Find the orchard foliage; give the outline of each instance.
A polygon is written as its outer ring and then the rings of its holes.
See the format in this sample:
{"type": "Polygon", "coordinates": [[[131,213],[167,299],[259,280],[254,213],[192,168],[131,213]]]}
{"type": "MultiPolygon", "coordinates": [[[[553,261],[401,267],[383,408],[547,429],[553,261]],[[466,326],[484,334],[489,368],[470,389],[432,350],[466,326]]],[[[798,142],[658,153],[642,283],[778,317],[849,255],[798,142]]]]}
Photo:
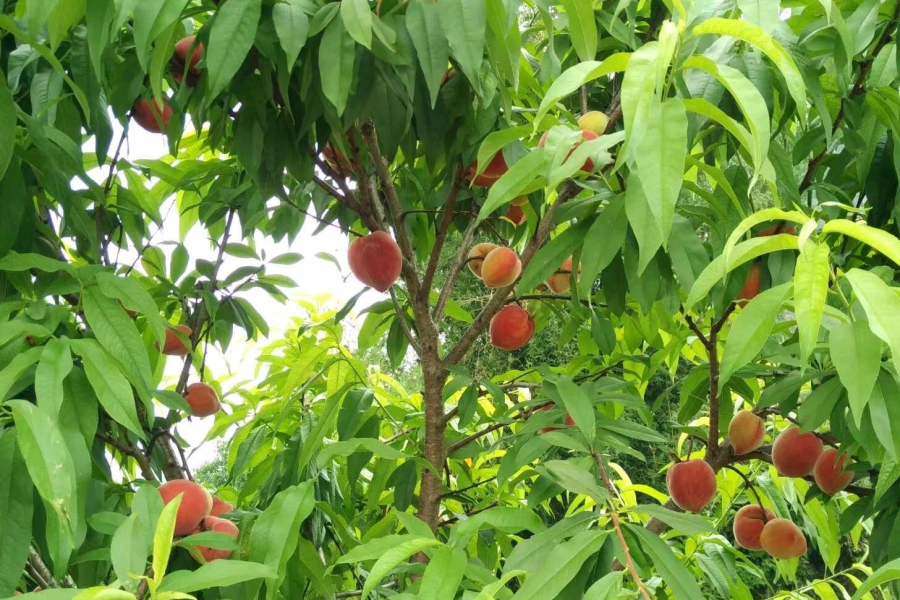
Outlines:
{"type": "Polygon", "coordinates": [[[630,598],[896,598],[900,564],[900,314],[898,0],[342,0],[5,0],[0,19],[0,597],[41,589],[42,599],[343,598],[560,600],[630,598]],[[295,282],[272,268],[305,260],[295,253],[268,257],[252,240],[291,240],[310,222],[348,233],[350,271],[369,287],[356,341],[344,331],[360,295],[336,312],[309,307],[309,318],[281,336],[245,297],[255,287],[284,302],[295,282]],[[215,491],[193,485],[177,427],[191,415],[215,420],[209,438],[228,440],[228,481],[215,491]],[[476,343],[522,354],[553,324],[568,360],[478,376],[464,365],[476,343]],[[203,359],[212,346],[227,349],[237,328],[253,340],[275,334],[260,356],[257,378],[224,387],[203,359]],[[137,126],[166,138],[170,155],[131,162],[121,151],[137,126]],[[409,389],[359,357],[377,346],[393,365],[420,370],[422,389],[409,389]],[[217,251],[213,261],[191,257],[182,242],[192,228],[202,228],[217,251]],[[668,485],[634,478],[641,460],[666,471],[668,485]],[[486,287],[476,307],[458,290],[475,277],[486,287]],[[181,238],[160,239],[163,222],[175,219],[181,238]],[[180,365],[178,380],[163,378],[166,362],[180,365]],[[118,261],[122,250],[140,257],[132,264],[118,261]]]}

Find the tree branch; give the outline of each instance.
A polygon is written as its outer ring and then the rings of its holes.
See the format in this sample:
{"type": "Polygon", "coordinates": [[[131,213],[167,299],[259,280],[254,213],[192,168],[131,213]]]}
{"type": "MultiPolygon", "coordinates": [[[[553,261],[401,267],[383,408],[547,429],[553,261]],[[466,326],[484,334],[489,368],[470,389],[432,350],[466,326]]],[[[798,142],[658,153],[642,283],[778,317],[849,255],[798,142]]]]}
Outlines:
{"type": "Polygon", "coordinates": [[[456,254],[451,265],[446,279],[443,284],[436,304],[432,313],[434,322],[439,323],[441,319],[456,279],[463,267],[467,262],[466,258],[474,240],[474,235],[478,225],[477,219],[473,219],[469,224],[464,232],[456,254]]]}
{"type": "Polygon", "coordinates": [[[413,348],[417,355],[421,355],[421,349],[418,343],[414,337],[405,318],[404,312],[401,310],[393,286],[389,290],[389,292],[397,317],[399,323],[409,343],[413,348]]]}
{"type": "Polygon", "coordinates": [[[147,480],[156,481],[157,477],[153,472],[148,457],[140,450],[135,446],[119,442],[107,434],[98,432],[95,436],[108,445],[114,448],[124,455],[130,456],[137,462],[142,474],[143,478],[147,480]]]}
{"type": "Polygon", "coordinates": [[[438,228],[436,237],[422,283],[419,295],[427,302],[433,280],[447,235],[454,216],[454,210],[458,194],[464,182],[464,170],[459,167],[454,177],[443,212],[442,218],[438,228]]]}

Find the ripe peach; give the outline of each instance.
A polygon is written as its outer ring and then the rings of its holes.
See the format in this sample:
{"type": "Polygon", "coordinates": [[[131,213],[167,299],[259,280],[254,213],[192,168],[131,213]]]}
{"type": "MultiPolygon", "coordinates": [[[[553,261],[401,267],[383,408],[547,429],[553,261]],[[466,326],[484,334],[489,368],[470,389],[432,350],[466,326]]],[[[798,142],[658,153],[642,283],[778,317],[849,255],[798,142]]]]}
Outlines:
{"type": "Polygon", "coordinates": [[[508,166],[501,150],[497,152],[491,160],[487,167],[480,175],[476,176],[477,168],[477,163],[472,163],[468,169],[468,176],[474,185],[482,187],[489,187],[508,171],[508,166]]]}
{"type": "Polygon", "coordinates": [[[813,471],[817,461],[822,453],[823,447],[822,441],[812,433],[800,433],[799,427],[793,426],[781,432],[775,440],[772,450],[772,461],[777,470],[781,475],[789,477],[804,477],[810,475],[813,471]]]}
{"type": "Polygon", "coordinates": [[[388,290],[397,280],[400,274],[402,266],[402,258],[400,248],[390,235],[382,231],[377,231],[364,237],[355,239],[350,245],[348,252],[349,267],[358,280],[382,293],[388,290]]]}
{"type": "MultiPolygon", "coordinates": [[[[188,348],[184,343],[171,329],[167,329],[166,332],[164,345],[162,350],[162,354],[169,355],[184,356],[188,354],[188,348]]],[[[190,339],[192,332],[191,328],[185,325],[175,325],[174,328],[181,332],[184,336],[190,339]]],[[[157,350],[159,348],[157,343],[157,350]]]]}
{"type": "Polygon", "coordinates": [[[525,309],[515,305],[508,305],[501,309],[491,320],[489,329],[491,342],[495,347],[509,351],[518,350],[528,343],[534,333],[535,325],[534,321],[525,309]]]}
{"type": "Polygon", "coordinates": [[[715,473],[708,463],[701,459],[693,459],[688,461],[676,464],[668,470],[666,480],[669,494],[674,502],[685,511],[699,513],[715,496],[717,488],[715,473]]]}
{"type": "Polygon", "coordinates": [[[499,247],[495,244],[489,243],[480,243],[473,247],[468,254],[468,266],[471,272],[481,279],[482,276],[482,268],[485,257],[493,250],[499,247]]]}
{"type": "MultiPolygon", "coordinates": [[[[546,283],[550,289],[556,293],[564,293],[570,289],[570,277],[572,270],[572,258],[570,255],[563,263],[556,272],[547,279],[546,283]]],[[[580,264],[578,270],[580,274],[580,264]]]]}
{"type": "MultiPolygon", "coordinates": [[[[194,530],[192,533],[200,533],[202,530],[223,533],[237,540],[239,535],[239,528],[230,521],[213,516],[208,516],[203,519],[203,528],[194,530]]],[[[227,559],[232,555],[232,550],[216,549],[203,546],[196,546],[199,552],[207,562],[220,559],[227,559]]]]}
{"type": "Polygon", "coordinates": [[[760,263],[756,262],[751,267],[746,279],[744,286],[737,296],[737,300],[742,301],[741,304],[744,304],[758,295],[760,291],[761,268],[760,263]]]}
{"type": "MultiPolygon", "coordinates": [[[[584,141],[590,141],[598,139],[599,135],[592,131],[582,131],[581,136],[584,141]]],[[[594,170],[594,165],[591,159],[588,158],[580,170],[588,174],[594,170]]],[[[545,145],[549,132],[545,132],[542,136],[539,141],[538,147],[543,148],[545,145]]],[[[568,158],[581,142],[576,142],[567,155],[568,158]]]]}
{"type": "Polygon", "coordinates": [[[521,206],[511,204],[508,208],[507,214],[503,217],[516,226],[520,225],[526,221],[526,216],[521,206]]]}
{"type": "MultiPolygon", "coordinates": [[[[174,47],[174,61],[179,67],[184,67],[188,61],[188,54],[195,41],[195,36],[190,36],[182,39],[177,42],[174,47]]],[[[202,43],[198,43],[195,47],[192,55],[191,55],[189,64],[187,64],[189,71],[195,75],[199,75],[202,71],[196,67],[202,57],[204,47],[202,43]]]]}
{"type": "Polygon", "coordinates": [[[155,100],[148,100],[141,98],[134,103],[132,110],[132,117],[142,128],[152,133],[162,133],[168,126],[169,121],[172,115],[172,111],[168,102],[164,98],[162,109],[155,100]]]}
{"type": "Polygon", "coordinates": [[[488,253],[485,257],[481,269],[481,275],[484,282],[487,287],[492,288],[504,287],[513,283],[520,275],[522,268],[522,263],[518,256],[512,249],[505,247],[498,247],[488,253]]]}
{"type": "Polygon", "coordinates": [[[832,495],[843,490],[850,484],[854,477],[854,472],[845,469],[850,465],[849,456],[845,453],[839,453],[835,448],[829,448],[820,455],[814,467],[813,475],[817,485],[825,494],[832,495]]]}
{"type": "Polygon", "coordinates": [[[516,206],[523,206],[528,204],[528,199],[527,195],[521,195],[510,201],[511,205],[516,206]]]}
{"type": "Polygon", "coordinates": [[[217,517],[222,514],[231,512],[234,510],[234,506],[231,503],[224,501],[217,497],[213,497],[213,502],[211,511],[209,516],[217,517]]]}
{"type": "Polygon", "coordinates": [[[760,545],[772,558],[783,559],[789,559],[799,557],[807,552],[807,542],[804,535],[794,523],[787,519],[776,518],[767,522],[760,535],[760,545]]]}
{"type": "Polygon", "coordinates": [[[184,397],[191,409],[191,415],[199,417],[206,417],[214,414],[221,409],[221,404],[215,390],[207,384],[201,382],[197,382],[188,386],[185,392],[184,397]]]}
{"type": "MultiPolygon", "coordinates": [[[[779,225],[776,224],[757,233],[757,237],[765,237],[775,235],[779,225]]],[[[796,234],[796,227],[783,227],[778,233],[791,234],[796,234]]]]}
{"type": "Polygon", "coordinates": [[[733,526],[733,532],[735,540],[740,546],[746,549],[755,551],[762,550],[762,546],[760,542],[760,535],[766,523],[774,519],[775,515],[770,510],[755,504],[751,504],[740,509],[736,515],[733,526]]]}
{"type": "Polygon", "coordinates": [[[181,493],[183,496],[177,512],[174,534],[178,536],[188,535],[197,528],[200,523],[210,512],[212,508],[212,498],[208,491],[200,485],[190,480],[173,480],[162,484],[159,488],[159,492],[166,505],[181,493]]]}
{"type": "Polygon", "coordinates": [[[758,449],[763,443],[765,435],[765,425],[763,419],[758,416],[751,411],[747,410],[741,410],[732,418],[728,428],[728,438],[734,450],[734,454],[740,456],[758,449]]]}
{"type": "Polygon", "coordinates": [[[578,124],[579,128],[586,131],[590,131],[598,135],[602,135],[605,131],[609,122],[607,115],[599,111],[589,111],[582,115],[578,120],[578,124]]]}

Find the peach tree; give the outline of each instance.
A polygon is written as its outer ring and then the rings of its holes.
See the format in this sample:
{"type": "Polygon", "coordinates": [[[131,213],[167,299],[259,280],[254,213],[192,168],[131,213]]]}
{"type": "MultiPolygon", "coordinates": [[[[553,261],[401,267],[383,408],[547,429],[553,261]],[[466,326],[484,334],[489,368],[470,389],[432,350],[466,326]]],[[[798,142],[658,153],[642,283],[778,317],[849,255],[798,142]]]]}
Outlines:
{"type": "Polygon", "coordinates": [[[897,0],[640,0],[8,0],[0,5],[0,529],[0,597],[39,593],[48,599],[345,598],[559,600],[630,598],[896,598],[900,564],[900,329],[898,197],[900,110],[897,0]],[[337,310],[307,306],[307,318],[286,332],[274,331],[247,294],[258,289],[285,303],[298,283],[283,273],[302,256],[266,253],[267,245],[296,239],[305,224],[347,235],[349,271],[368,288],[337,310]],[[227,481],[210,490],[193,479],[179,427],[201,417],[214,421],[208,438],[227,442],[227,481]],[[207,353],[228,349],[235,332],[262,343],[255,376],[237,383],[206,366],[207,353]],[[167,141],[168,155],[133,161],[124,152],[138,127],[167,141]],[[414,390],[361,357],[374,348],[421,379],[414,390]],[[215,260],[191,256],[183,240],[191,229],[208,236],[215,260]],[[476,358],[510,352],[510,369],[485,374],[476,358]],[[539,339],[563,350],[549,363],[528,352],[539,339]]]}

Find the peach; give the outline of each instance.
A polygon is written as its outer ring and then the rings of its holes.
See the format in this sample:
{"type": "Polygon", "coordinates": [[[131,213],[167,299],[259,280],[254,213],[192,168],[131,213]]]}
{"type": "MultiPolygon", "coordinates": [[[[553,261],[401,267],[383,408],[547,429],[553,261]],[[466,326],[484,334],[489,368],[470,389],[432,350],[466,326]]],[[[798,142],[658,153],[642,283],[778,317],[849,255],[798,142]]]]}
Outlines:
{"type": "Polygon", "coordinates": [[[196,68],[196,66],[202,58],[204,47],[202,43],[199,43],[195,46],[188,65],[188,53],[196,40],[195,36],[190,36],[182,39],[177,42],[174,47],[174,62],[181,67],[187,66],[190,72],[196,75],[200,74],[201,70],[196,68]]]}
{"type": "Polygon", "coordinates": [[[799,427],[791,426],[780,433],[774,443],[772,450],[772,462],[780,474],[787,477],[806,477],[812,473],[817,461],[822,453],[823,447],[822,441],[813,433],[800,433],[799,427]]]}
{"type": "MultiPolygon", "coordinates": [[[[197,529],[191,533],[200,533],[202,530],[214,532],[223,533],[237,540],[239,535],[239,528],[230,521],[213,516],[208,516],[203,519],[203,525],[202,529],[197,529]]],[[[206,562],[221,559],[227,559],[232,555],[232,550],[216,549],[203,546],[197,546],[197,549],[206,562]]]]}
{"type": "Polygon", "coordinates": [[[169,121],[172,115],[172,111],[168,102],[164,98],[162,107],[161,109],[155,99],[151,101],[141,98],[134,103],[132,110],[132,118],[144,129],[152,133],[162,133],[168,126],[169,121]]]}
{"type": "Polygon", "coordinates": [[[508,305],[501,309],[491,320],[489,328],[491,343],[498,348],[509,351],[517,350],[525,346],[534,334],[535,324],[533,319],[525,309],[515,305],[508,305]]]}
{"type": "Polygon", "coordinates": [[[599,111],[588,111],[578,119],[578,124],[579,128],[585,131],[590,131],[598,135],[602,135],[605,131],[609,122],[607,115],[599,111]]]}
{"type": "MultiPolygon", "coordinates": [[[[559,428],[551,426],[540,429],[540,433],[546,433],[559,430],[559,428]]],[[[569,415],[567,415],[564,424],[571,427],[575,425],[574,419],[569,415]]],[[[537,409],[543,411],[551,410],[555,405],[551,402],[537,409]]]]}
{"type": "Polygon", "coordinates": [[[474,185],[482,187],[489,187],[508,171],[508,166],[501,150],[496,153],[483,172],[479,175],[475,176],[477,169],[477,163],[472,163],[468,169],[468,176],[470,180],[474,185]]]}
{"type": "Polygon", "coordinates": [[[765,425],[763,419],[758,416],[751,411],[747,410],[741,410],[734,416],[729,424],[728,431],[728,438],[734,450],[734,454],[740,456],[756,450],[763,445],[765,434],[765,425]]]}
{"type": "Polygon", "coordinates": [[[779,226],[776,224],[757,233],[757,237],[765,237],[773,235],[777,233],[792,234],[796,233],[796,227],[782,227],[781,231],[777,231],[779,226]]]}
{"type": "MultiPolygon", "coordinates": [[[[162,354],[169,355],[184,356],[188,354],[188,349],[184,342],[170,329],[166,329],[164,346],[162,350],[162,354]]],[[[185,325],[174,325],[174,328],[181,332],[184,336],[190,339],[192,332],[191,328],[185,325]]],[[[159,348],[157,343],[157,350],[159,348]]]]}
{"type": "Polygon", "coordinates": [[[761,266],[759,262],[755,262],[751,267],[746,279],[744,286],[737,296],[737,299],[743,304],[754,298],[759,294],[760,290],[761,266]]]}
{"type": "Polygon", "coordinates": [[[467,264],[471,272],[481,279],[482,276],[482,269],[484,258],[493,250],[499,247],[495,244],[489,243],[479,243],[469,251],[467,264]]]}
{"type": "Polygon", "coordinates": [[[526,221],[526,216],[521,206],[511,204],[508,208],[507,214],[503,217],[516,226],[520,225],[526,221]]]}
{"type": "Polygon", "coordinates": [[[805,554],[807,550],[807,542],[804,535],[794,523],[787,519],[775,518],[765,524],[760,535],[760,544],[763,550],[774,558],[781,559],[797,558],[805,554]]]}
{"type": "Polygon", "coordinates": [[[209,516],[217,517],[222,514],[231,512],[234,510],[234,506],[230,503],[223,500],[217,497],[213,497],[213,502],[211,511],[209,516]]]}
{"type": "Polygon", "coordinates": [[[355,239],[350,245],[348,252],[348,262],[351,270],[358,280],[382,293],[387,291],[398,279],[402,268],[402,258],[400,248],[390,235],[382,231],[377,231],[364,237],[355,239]]]}
{"type": "Polygon", "coordinates": [[[200,485],[190,480],[173,480],[162,484],[159,488],[159,492],[166,505],[181,493],[182,499],[177,512],[174,533],[177,537],[187,535],[195,530],[203,519],[208,516],[212,508],[212,498],[208,491],[200,485]]]}
{"type": "MultiPolygon", "coordinates": [[[[556,293],[564,293],[570,289],[570,277],[572,270],[572,258],[570,255],[563,263],[556,272],[547,279],[546,283],[550,289],[556,293]]],[[[578,270],[580,274],[580,264],[578,270]]]]}
{"type": "Polygon", "coordinates": [[[762,550],[762,546],[760,542],[760,535],[767,522],[772,520],[776,517],[770,510],[755,504],[751,504],[740,509],[736,515],[733,526],[733,532],[735,540],[740,546],[746,549],[756,551],[762,550]]]}
{"type": "Polygon", "coordinates": [[[185,392],[184,397],[191,409],[191,416],[204,417],[213,415],[221,409],[221,405],[216,392],[212,387],[205,383],[199,382],[188,386],[185,392]]]}
{"type": "Polygon", "coordinates": [[[518,256],[512,249],[505,247],[499,247],[490,251],[485,257],[481,269],[481,275],[485,285],[490,288],[506,287],[516,281],[520,274],[522,269],[522,263],[518,256]]]}
{"type": "Polygon", "coordinates": [[[528,198],[526,195],[522,195],[515,198],[510,202],[512,206],[523,206],[528,204],[528,198]]]}
{"type": "Polygon", "coordinates": [[[839,453],[835,448],[829,448],[820,455],[814,467],[813,473],[816,484],[825,494],[832,495],[843,490],[850,484],[854,477],[854,472],[846,470],[850,463],[849,456],[845,453],[839,453]]]}
{"type": "MultiPolygon", "coordinates": [[[[590,141],[598,139],[599,135],[592,131],[583,130],[581,133],[582,140],[586,141],[590,141]]],[[[588,174],[594,170],[594,165],[591,159],[589,157],[580,170],[588,174]]],[[[549,132],[545,132],[542,136],[539,141],[538,147],[543,148],[545,145],[549,132]]],[[[576,142],[567,155],[568,158],[581,142],[576,142]]]]}
{"type": "Polygon", "coordinates": [[[674,502],[685,511],[698,513],[715,497],[717,486],[715,472],[705,460],[699,459],[693,459],[688,461],[678,463],[669,469],[666,478],[669,494],[674,502]]]}

